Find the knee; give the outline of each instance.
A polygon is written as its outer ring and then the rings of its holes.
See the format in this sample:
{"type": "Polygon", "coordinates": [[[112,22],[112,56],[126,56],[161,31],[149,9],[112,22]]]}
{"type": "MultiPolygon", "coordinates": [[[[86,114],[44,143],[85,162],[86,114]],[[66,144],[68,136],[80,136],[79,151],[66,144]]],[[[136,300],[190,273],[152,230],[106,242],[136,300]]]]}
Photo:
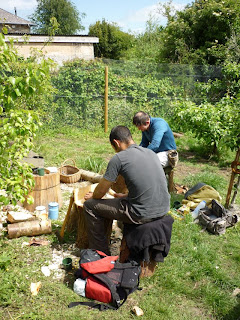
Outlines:
{"type": "Polygon", "coordinates": [[[94,199],[90,199],[86,200],[83,204],[83,209],[85,212],[89,212],[88,211],[93,209],[94,205],[94,199]]]}
{"type": "Polygon", "coordinates": [[[86,209],[90,208],[89,207],[89,202],[92,200],[90,199],[88,200],[86,200],[83,204],[83,210],[86,211],[86,209]]]}

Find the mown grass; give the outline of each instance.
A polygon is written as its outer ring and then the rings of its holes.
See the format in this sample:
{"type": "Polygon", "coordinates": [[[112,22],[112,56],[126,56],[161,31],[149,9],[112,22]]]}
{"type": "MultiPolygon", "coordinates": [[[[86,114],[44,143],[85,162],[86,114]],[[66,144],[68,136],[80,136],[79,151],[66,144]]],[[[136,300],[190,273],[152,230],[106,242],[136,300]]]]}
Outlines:
{"type": "MultiPolygon", "coordinates": [[[[159,264],[156,271],[152,277],[141,279],[140,286],[143,290],[134,292],[123,306],[117,311],[100,312],[80,306],[68,310],[68,303],[75,301],[85,301],[85,299],[77,296],[72,289],[73,275],[67,274],[63,281],[57,280],[52,277],[45,277],[41,272],[41,266],[48,264],[52,258],[52,249],[59,243],[55,233],[41,237],[50,241],[50,246],[22,247],[22,243],[30,240],[26,237],[10,240],[5,237],[0,238],[0,319],[72,320],[85,319],[131,319],[135,317],[131,312],[132,306],[137,305],[145,312],[141,319],[166,320],[204,320],[208,319],[221,320],[237,320],[240,316],[240,298],[232,295],[233,291],[240,286],[240,224],[228,229],[225,235],[219,236],[212,235],[206,232],[201,232],[201,228],[193,222],[190,216],[186,216],[184,220],[174,220],[170,253],[163,263],[159,264]],[[42,286],[37,296],[33,297],[30,292],[30,283],[42,281],[42,286]]],[[[108,134],[101,132],[93,132],[81,131],[74,128],[62,128],[61,131],[43,130],[35,142],[35,151],[44,156],[46,166],[60,166],[65,159],[71,158],[75,160],[78,167],[103,173],[108,161],[114,153],[108,141],[108,134]]],[[[204,182],[210,184],[220,193],[224,202],[231,171],[227,168],[220,168],[216,162],[204,160],[197,154],[187,148],[187,138],[182,138],[176,141],[179,147],[180,155],[179,171],[175,172],[175,182],[191,187],[198,182],[204,182]],[[192,153],[188,159],[183,153],[187,151],[192,153]]],[[[60,212],[60,220],[53,222],[53,230],[59,229],[67,209],[65,205],[60,212]]],[[[75,234],[66,234],[65,238],[66,242],[65,246],[71,245],[75,239],[75,234]]],[[[171,194],[171,205],[176,200],[181,201],[183,195],[171,194]]],[[[140,137],[137,131],[134,135],[135,141],[139,143],[140,137]]],[[[236,198],[239,205],[239,196],[236,198]]]]}

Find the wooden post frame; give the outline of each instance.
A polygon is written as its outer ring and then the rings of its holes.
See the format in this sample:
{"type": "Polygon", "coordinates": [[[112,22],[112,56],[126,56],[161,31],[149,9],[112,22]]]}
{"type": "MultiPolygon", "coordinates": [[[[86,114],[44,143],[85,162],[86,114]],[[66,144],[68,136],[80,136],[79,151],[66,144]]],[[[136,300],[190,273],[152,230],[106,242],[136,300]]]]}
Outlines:
{"type": "Polygon", "coordinates": [[[104,102],[105,100],[104,113],[104,132],[106,133],[108,129],[108,66],[105,66],[105,95],[104,102]]]}
{"type": "Polygon", "coordinates": [[[232,168],[232,172],[230,180],[227,194],[226,199],[225,208],[229,209],[229,205],[232,189],[234,183],[235,177],[238,173],[239,174],[237,167],[239,164],[240,152],[240,148],[239,148],[236,154],[235,160],[233,161],[231,166],[232,168]]]}

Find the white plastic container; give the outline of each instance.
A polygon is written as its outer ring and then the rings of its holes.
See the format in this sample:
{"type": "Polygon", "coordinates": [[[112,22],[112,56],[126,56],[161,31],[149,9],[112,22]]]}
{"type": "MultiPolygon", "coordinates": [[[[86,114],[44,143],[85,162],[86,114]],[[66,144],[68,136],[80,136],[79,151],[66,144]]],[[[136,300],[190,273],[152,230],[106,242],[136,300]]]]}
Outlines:
{"type": "Polygon", "coordinates": [[[36,217],[39,219],[43,220],[47,220],[48,218],[48,214],[46,210],[46,207],[44,206],[37,206],[35,209],[36,217]]]}
{"type": "Polygon", "coordinates": [[[47,214],[46,211],[46,207],[44,206],[37,206],[35,209],[36,216],[37,218],[41,218],[42,215],[46,215],[47,214]]]}
{"type": "Polygon", "coordinates": [[[48,167],[45,169],[49,170],[50,173],[57,173],[58,172],[58,168],[56,167],[48,167]]]}
{"type": "Polygon", "coordinates": [[[195,220],[198,216],[200,208],[201,209],[205,207],[206,207],[206,202],[204,199],[203,202],[202,200],[194,210],[192,213],[193,220],[194,218],[195,220]]]}
{"type": "Polygon", "coordinates": [[[75,280],[74,284],[73,289],[75,293],[84,297],[85,297],[85,290],[86,284],[86,280],[84,280],[79,278],[75,280]]]}

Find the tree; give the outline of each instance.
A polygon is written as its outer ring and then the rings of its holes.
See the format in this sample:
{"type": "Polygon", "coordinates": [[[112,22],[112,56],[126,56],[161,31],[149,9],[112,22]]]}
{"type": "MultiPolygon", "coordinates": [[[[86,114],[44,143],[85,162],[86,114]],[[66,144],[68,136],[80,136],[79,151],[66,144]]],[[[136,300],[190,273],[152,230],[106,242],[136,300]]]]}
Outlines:
{"type": "Polygon", "coordinates": [[[0,32],[0,207],[5,204],[11,203],[15,205],[18,201],[23,202],[25,197],[33,186],[34,182],[31,168],[29,164],[22,162],[23,157],[27,155],[33,146],[33,139],[40,124],[39,114],[42,97],[46,97],[51,90],[50,79],[50,62],[44,59],[38,63],[33,60],[25,60],[20,57],[15,50],[12,43],[8,44],[6,43],[4,35],[0,32]],[[34,105],[35,110],[32,110],[34,105]]]}
{"type": "Polygon", "coordinates": [[[120,30],[116,23],[108,23],[103,18],[102,22],[98,21],[93,25],[90,25],[89,30],[89,36],[95,36],[99,38],[99,43],[97,47],[95,47],[95,57],[103,57],[113,59],[118,59],[122,57],[127,49],[131,47],[133,42],[134,38],[133,36],[120,30]]]}
{"type": "Polygon", "coordinates": [[[149,62],[151,61],[156,62],[159,52],[159,50],[161,50],[162,43],[161,34],[163,30],[163,27],[158,25],[158,22],[152,17],[150,17],[146,24],[146,29],[144,33],[139,34],[135,36],[135,41],[133,42],[133,46],[131,47],[125,52],[124,57],[127,59],[137,60],[141,60],[145,62],[147,61],[149,62]]]}
{"type": "Polygon", "coordinates": [[[52,24],[51,19],[56,18],[55,24],[57,23],[58,27],[54,34],[59,35],[71,35],[75,34],[79,31],[85,29],[81,24],[81,18],[85,16],[85,14],[80,14],[76,8],[71,2],[70,0],[37,0],[38,4],[36,10],[29,18],[37,25],[34,29],[36,33],[41,34],[50,34],[52,29],[52,24]]]}
{"type": "Polygon", "coordinates": [[[168,11],[166,15],[168,19],[167,25],[162,34],[163,47],[160,51],[158,58],[158,62],[169,62],[203,64],[220,64],[225,60],[226,50],[226,43],[231,34],[236,28],[239,23],[240,15],[240,9],[238,1],[232,0],[195,0],[191,5],[187,5],[183,11],[178,11],[171,16],[168,11]]]}

